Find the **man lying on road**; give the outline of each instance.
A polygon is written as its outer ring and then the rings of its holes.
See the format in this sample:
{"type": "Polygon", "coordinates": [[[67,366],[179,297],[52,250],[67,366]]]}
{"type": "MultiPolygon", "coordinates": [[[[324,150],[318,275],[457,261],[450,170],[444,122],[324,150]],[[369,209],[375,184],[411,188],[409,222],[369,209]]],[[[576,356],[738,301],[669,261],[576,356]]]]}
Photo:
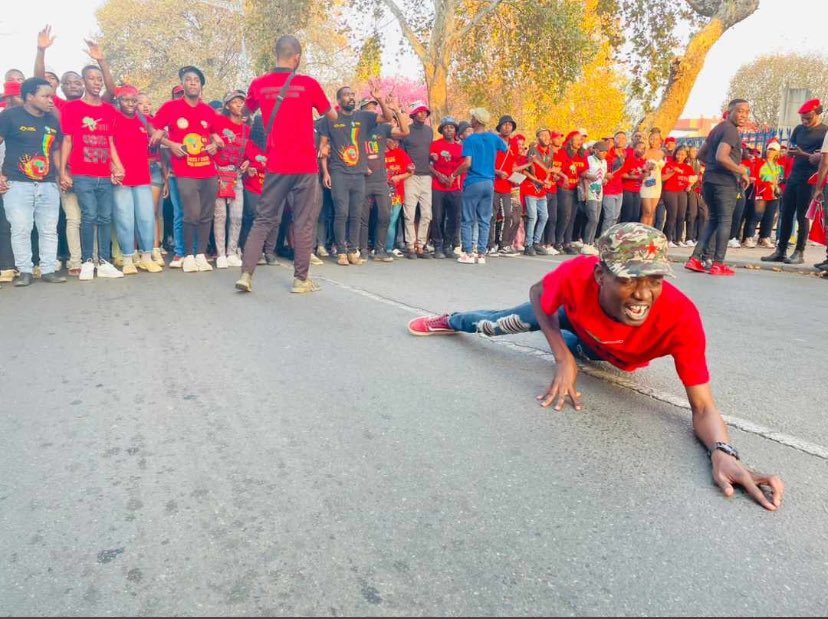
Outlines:
{"type": "Polygon", "coordinates": [[[781,505],[784,488],[780,478],[752,472],[741,463],[738,453],[729,443],[728,431],[713,399],[705,353],[705,335],[699,312],[690,299],[663,278],[673,272],[667,257],[668,240],[660,231],[640,223],[626,223],[613,226],[596,242],[600,256],[583,256],[563,263],[530,289],[530,302],[502,311],[475,311],[416,318],[409,323],[409,332],[421,336],[467,332],[494,336],[541,330],[544,334],[556,361],[556,374],[550,386],[538,399],[543,407],[551,406],[560,411],[568,397],[576,410],[582,410],[581,396],[576,387],[578,369],[574,355],[610,363],[621,370],[630,371],[647,366],[651,360],[669,355],[674,358],[677,372],[685,387],[692,411],[694,432],[711,454],[713,478],[727,497],[734,495],[733,485],[740,485],[764,508],[774,511],[781,505]]]}

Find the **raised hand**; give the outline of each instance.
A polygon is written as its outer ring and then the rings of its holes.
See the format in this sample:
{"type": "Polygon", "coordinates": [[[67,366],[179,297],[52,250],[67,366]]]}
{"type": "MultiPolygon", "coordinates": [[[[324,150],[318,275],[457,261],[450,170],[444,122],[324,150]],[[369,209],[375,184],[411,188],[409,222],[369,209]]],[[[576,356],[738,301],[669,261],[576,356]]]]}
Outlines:
{"type": "Polygon", "coordinates": [[[104,60],[104,56],[103,51],[98,43],[89,39],[85,39],[84,42],[86,43],[87,47],[86,53],[94,60],[98,62],[104,60]]]}
{"type": "Polygon", "coordinates": [[[52,35],[52,29],[51,25],[47,25],[38,33],[37,46],[39,50],[44,50],[52,46],[57,36],[52,35]]]}

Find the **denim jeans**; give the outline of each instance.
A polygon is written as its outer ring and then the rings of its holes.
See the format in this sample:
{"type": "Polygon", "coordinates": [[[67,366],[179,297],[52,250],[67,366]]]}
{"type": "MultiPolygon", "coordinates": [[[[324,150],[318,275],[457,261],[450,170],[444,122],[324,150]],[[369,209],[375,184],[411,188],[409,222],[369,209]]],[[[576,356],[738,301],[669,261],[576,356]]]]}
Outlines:
{"type": "Polygon", "coordinates": [[[113,186],[109,177],[74,176],[74,190],[81,208],[81,246],[83,263],[93,259],[95,232],[97,226],[98,254],[99,258],[106,261],[111,261],[111,227],[114,204],[114,197],[113,186]]]}
{"type": "Polygon", "coordinates": [[[585,204],[585,210],[587,217],[587,223],[585,227],[583,242],[587,245],[591,245],[594,243],[601,213],[602,201],[596,200],[588,200],[585,204]]]}
{"type": "Polygon", "coordinates": [[[709,208],[709,218],[693,253],[693,257],[701,260],[707,258],[707,244],[715,245],[715,249],[713,258],[714,262],[723,262],[726,254],[733,217],[734,210],[737,202],[738,189],[735,182],[727,185],[721,185],[704,182],[703,187],[704,198],[709,208]]]}
{"type": "Polygon", "coordinates": [[[9,181],[9,189],[4,196],[4,207],[11,230],[11,245],[17,270],[21,273],[33,273],[32,252],[32,235],[33,225],[37,225],[41,270],[43,274],[54,273],[57,256],[57,226],[60,209],[60,195],[56,182],[37,182],[9,181]]]}
{"type": "Polygon", "coordinates": [[[477,246],[479,255],[485,255],[489,236],[490,221],[492,216],[494,192],[494,181],[479,181],[465,187],[463,191],[462,206],[461,234],[463,251],[470,255],[473,249],[472,236],[472,222],[477,219],[477,246]]]}
{"type": "Polygon", "coordinates": [[[173,206],[173,226],[174,252],[175,256],[183,257],[193,252],[193,248],[190,248],[190,252],[185,253],[183,229],[183,225],[184,215],[179,192],[177,180],[174,176],[169,176],[169,193],[171,202],[173,206]]]}
{"type": "Polygon", "coordinates": [[[623,198],[623,194],[603,195],[603,211],[604,217],[600,232],[601,236],[612,226],[618,223],[621,213],[623,198]]]}
{"type": "MultiPolygon", "coordinates": [[[[497,336],[539,331],[540,327],[533,307],[530,301],[515,307],[504,310],[483,310],[455,313],[450,316],[449,325],[456,331],[468,333],[478,333],[488,336],[497,336]]],[[[557,310],[559,324],[563,338],[568,348],[574,355],[593,360],[603,360],[582,341],[575,332],[563,307],[557,310]]]]}
{"type": "Polygon", "coordinates": [[[391,253],[393,251],[394,247],[398,222],[403,209],[403,204],[392,204],[389,220],[386,244],[386,249],[387,253],[391,253]]]}
{"type": "Polygon", "coordinates": [[[115,204],[114,219],[117,237],[123,256],[130,257],[134,255],[136,230],[140,252],[151,252],[154,244],[155,228],[154,205],[151,185],[129,187],[117,185],[114,189],[114,200],[115,204]]]}
{"type": "Polygon", "coordinates": [[[526,247],[534,245],[542,244],[546,224],[548,217],[547,196],[540,197],[526,196],[526,213],[527,211],[525,234],[526,242],[526,247]]]}

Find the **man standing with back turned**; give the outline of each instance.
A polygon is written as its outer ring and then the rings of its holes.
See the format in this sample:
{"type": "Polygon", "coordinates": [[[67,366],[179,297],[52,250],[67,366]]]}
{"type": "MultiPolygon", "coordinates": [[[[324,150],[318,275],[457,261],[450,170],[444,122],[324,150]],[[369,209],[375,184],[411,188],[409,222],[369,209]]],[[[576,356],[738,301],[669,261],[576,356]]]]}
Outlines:
{"type": "Polygon", "coordinates": [[[301,62],[302,50],[300,42],[294,36],[284,35],[275,43],[276,67],[274,72],[255,78],[249,88],[246,102],[251,114],[261,107],[266,137],[267,172],[256,218],[245,244],[243,255],[242,275],[235,285],[239,291],[252,292],[252,277],[266,240],[271,231],[280,225],[287,197],[292,194],[293,215],[295,238],[294,267],[295,275],[292,292],[303,293],[319,291],[319,286],[308,277],[311,253],[315,242],[317,221],[321,207],[321,202],[312,108],[332,121],[338,118],[318,82],[310,77],[296,73],[301,62]]]}

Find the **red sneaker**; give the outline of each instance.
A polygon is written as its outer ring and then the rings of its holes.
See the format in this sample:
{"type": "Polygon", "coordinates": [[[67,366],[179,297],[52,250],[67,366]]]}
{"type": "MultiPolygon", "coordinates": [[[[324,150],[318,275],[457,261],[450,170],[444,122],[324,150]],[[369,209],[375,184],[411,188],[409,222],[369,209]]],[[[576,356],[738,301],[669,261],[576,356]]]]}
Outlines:
{"type": "Polygon", "coordinates": [[[449,314],[439,316],[416,318],[409,322],[408,329],[411,334],[419,336],[424,336],[446,334],[456,334],[457,332],[449,326],[449,314]]]}
{"type": "Polygon", "coordinates": [[[733,276],[736,274],[735,271],[723,263],[714,262],[709,272],[710,275],[719,276],[733,276]]]}
{"type": "Polygon", "coordinates": [[[684,268],[693,272],[706,273],[708,272],[703,263],[697,258],[692,257],[685,263],[684,268]]]}

